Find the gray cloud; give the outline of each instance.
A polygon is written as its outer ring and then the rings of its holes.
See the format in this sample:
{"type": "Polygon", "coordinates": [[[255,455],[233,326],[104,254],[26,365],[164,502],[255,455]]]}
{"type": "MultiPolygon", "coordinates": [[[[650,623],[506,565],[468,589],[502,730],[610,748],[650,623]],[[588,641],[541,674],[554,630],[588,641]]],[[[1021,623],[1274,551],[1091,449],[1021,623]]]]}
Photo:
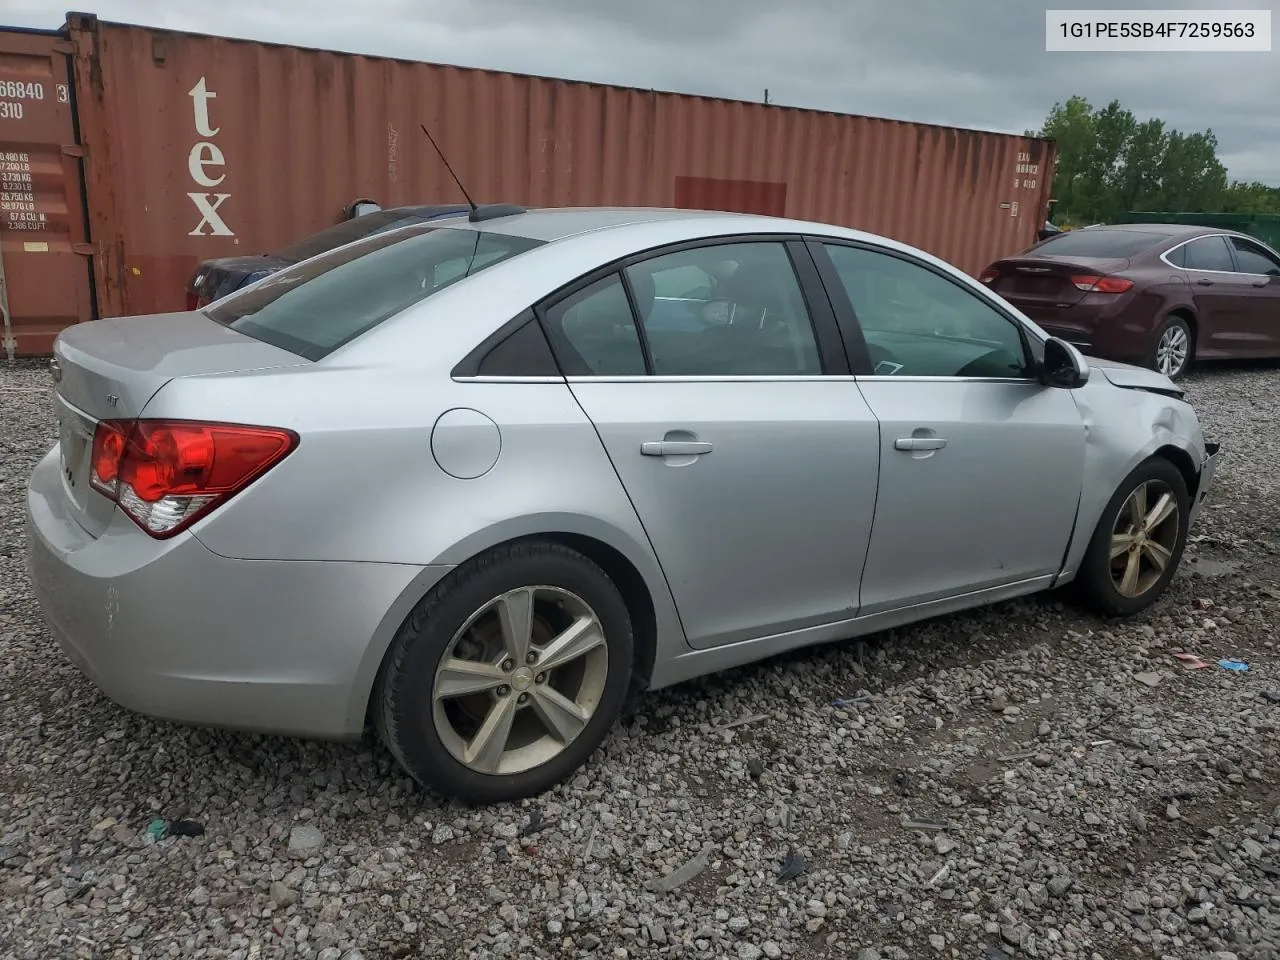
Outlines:
{"type": "MultiPolygon", "coordinates": [[[[1186,132],[1212,128],[1232,177],[1280,185],[1280,116],[1274,108],[1274,91],[1280,90],[1280,58],[1272,54],[1051,54],[1044,52],[1044,8],[1021,0],[810,0],[792,9],[766,0],[434,0],[363,0],[358,4],[338,4],[325,0],[228,0],[188,5],[158,0],[104,0],[93,5],[101,18],[303,45],[743,99],[761,99],[765,87],[777,103],[1019,133],[1040,126],[1052,104],[1077,93],[1100,105],[1116,98],[1142,119],[1153,115],[1186,132]]],[[[16,26],[56,27],[66,6],[59,0],[6,0],[1,16],[16,26]]],[[[1157,8],[1168,5],[1137,0],[1111,5],[1095,0],[1092,7],[1157,8]]],[[[1198,0],[1196,7],[1240,8],[1239,0],[1198,0]]]]}

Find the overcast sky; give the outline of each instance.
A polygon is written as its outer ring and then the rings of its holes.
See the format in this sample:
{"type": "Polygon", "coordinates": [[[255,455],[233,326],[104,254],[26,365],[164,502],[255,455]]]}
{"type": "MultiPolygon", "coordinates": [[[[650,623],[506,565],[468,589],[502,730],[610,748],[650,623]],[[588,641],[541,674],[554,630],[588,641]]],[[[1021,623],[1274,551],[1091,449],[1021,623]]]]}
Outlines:
{"type": "MultiPolygon", "coordinates": [[[[775,0],[295,0],[99,0],[74,5],[67,0],[0,0],[0,24],[50,28],[60,27],[67,6],[88,8],[104,19],[302,45],[743,99],[761,99],[766,86],[776,103],[1018,133],[1039,127],[1053,103],[1079,93],[1099,105],[1116,98],[1141,119],[1154,116],[1185,132],[1213,128],[1231,177],[1280,185],[1280,54],[1109,54],[1045,53],[1045,4],[1019,0],[795,0],[792,8],[775,0]]],[[[1186,8],[1274,9],[1277,0],[1197,0],[1186,8]]],[[[1171,8],[1174,3],[1092,1],[1075,6],[1098,9],[1171,8]]]]}

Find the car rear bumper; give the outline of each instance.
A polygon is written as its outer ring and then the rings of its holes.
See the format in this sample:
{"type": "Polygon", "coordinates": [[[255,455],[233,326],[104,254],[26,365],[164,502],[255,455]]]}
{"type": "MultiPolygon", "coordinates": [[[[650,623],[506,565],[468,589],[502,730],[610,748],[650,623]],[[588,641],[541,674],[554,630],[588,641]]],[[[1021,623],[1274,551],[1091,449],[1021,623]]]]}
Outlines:
{"type": "Polygon", "coordinates": [[[168,720],[270,733],[328,738],[358,737],[364,728],[368,692],[384,649],[415,598],[450,568],[398,564],[236,560],[213,554],[189,531],[165,542],[151,539],[118,511],[102,537],[92,538],[66,511],[55,448],[33,471],[27,493],[27,560],[35,595],[58,643],[81,671],[111,699],[127,709],[168,720]]]}
{"type": "Polygon", "coordinates": [[[1196,522],[1212,487],[1218,469],[1224,454],[1219,443],[1210,442],[1205,444],[1206,453],[1201,465],[1194,501],[1191,506],[1188,524],[1188,528],[1192,527],[1196,522]]]}
{"type": "Polygon", "coordinates": [[[1125,297],[1112,297],[1102,294],[1089,294],[1070,307],[1057,307],[1011,297],[1010,302],[1048,333],[1073,344],[1085,352],[1116,361],[1143,364],[1154,349],[1156,318],[1145,302],[1125,297]]]}

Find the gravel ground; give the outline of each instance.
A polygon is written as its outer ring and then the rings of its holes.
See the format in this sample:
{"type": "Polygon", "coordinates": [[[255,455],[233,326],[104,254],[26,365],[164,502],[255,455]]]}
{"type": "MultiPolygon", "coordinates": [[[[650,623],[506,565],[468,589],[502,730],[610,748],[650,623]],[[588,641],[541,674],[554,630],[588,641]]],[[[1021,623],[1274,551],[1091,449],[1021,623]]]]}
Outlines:
{"type": "Polygon", "coordinates": [[[27,472],[53,439],[42,365],[0,366],[0,957],[15,958],[217,957],[346,960],[425,956],[650,957],[1040,958],[1273,960],[1280,955],[1280,660],[1274,628],[1280,605],[1280,371],[1274,365],[1200,370],[1188,382],[1207,428],[1231,453],[1169,596],[1148,616],[1123,624],[1102,622],[1047,596],[795,655],[649,696],[572,784],[534,802],[479,811],[439,803],[402,777],[379,745],[319,744],[188,729],[133,716],[110,704],[62,658],[42,624],[23,572],[22,495],[27,472]],[[1247,659],[1248,673],[1181,668],[1174,652],[1247,659]],[[202,834],[152,837],[154,819],[198,821],[202,834]]]}

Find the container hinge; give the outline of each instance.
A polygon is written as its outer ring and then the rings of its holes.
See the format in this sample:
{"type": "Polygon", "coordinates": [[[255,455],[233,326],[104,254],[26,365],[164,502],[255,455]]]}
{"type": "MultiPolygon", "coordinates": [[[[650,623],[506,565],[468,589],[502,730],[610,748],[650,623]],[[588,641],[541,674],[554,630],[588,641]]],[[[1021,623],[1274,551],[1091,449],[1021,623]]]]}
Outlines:
{"type": "Polygon", "coordinates": [[[85,157],[85,147],[80,144],[67,144],[60,147],[61,155],[79,158],[85,157]]]}
{"type": "Polygon", "coordinates": [[[71,247],[73,253],[84,256],[97,256],[100,252],[99,244],[93,243],[73,243],[71,247]]]}
{"type": "Polygon", "coordinates": [[[65,55],[73,55],[76,51],[73,43],[69,41],[56,41],[52,46],[53,52],[65,55]]]}

